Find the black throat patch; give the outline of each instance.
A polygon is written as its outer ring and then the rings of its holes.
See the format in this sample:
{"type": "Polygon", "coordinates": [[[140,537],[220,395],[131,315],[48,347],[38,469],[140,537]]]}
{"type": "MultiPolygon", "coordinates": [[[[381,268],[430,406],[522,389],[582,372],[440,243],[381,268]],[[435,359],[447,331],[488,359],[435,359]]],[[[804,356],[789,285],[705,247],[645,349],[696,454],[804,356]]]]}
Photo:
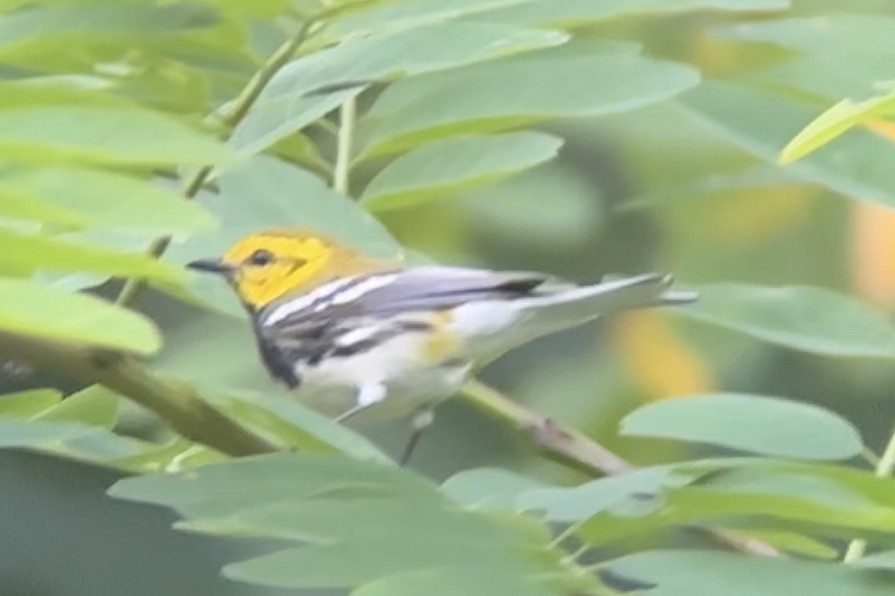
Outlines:
{"type": "Polygon", "coordinates": [[[255,337],[259,353],[262,361],[271,376],[287,385],[291,389],[297,388],[301,384],[301,380],[295,370],[293,365],[282,351],[278,348],[274,342],[266,338],[255,317],[251,317],[255,337]]]}

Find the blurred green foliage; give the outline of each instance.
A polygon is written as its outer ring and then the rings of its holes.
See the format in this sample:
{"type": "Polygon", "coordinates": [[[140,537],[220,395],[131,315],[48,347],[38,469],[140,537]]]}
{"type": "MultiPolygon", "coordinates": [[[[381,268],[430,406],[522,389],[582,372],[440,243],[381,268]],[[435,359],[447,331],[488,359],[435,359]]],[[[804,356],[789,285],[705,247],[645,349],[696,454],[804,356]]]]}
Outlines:
{"type": "Polygon", "coordinates": [[[18,452],[3,453],[0,593],[18,596],[133,594],[280,594],[295,588],[353,588],[356,594],[607,594],[626,586],[662,596],[701,594],[892,594],[895,482],[883,477],[895,464],[891,310],[895,307],[895,130],[891,118],[895,14],[889,1],[749,0],[81,0],[72,2],[0,2],[0,343],[0,445],[99,465],[107,471],[18,452]],[[387,463],[407,437],[403,422],[358,433],[334,425],[277,391],[260,367],[242,310],[223,283],[187,275],[180,266],[192,258],[211,256],[248,231],[283,223],[320,228],[372,254],[498,268],[542,270],[585,282],[606,274],[666,270],[703,294],[692,310],[628,314],[538,341],[490,366],[483,378],[530,409],[577,428],[643,468],[602,480],[536,458],[531,445],[459,399],[444,405],[410,472],[387,463]],[[109,390],[65,376],[64,366],[33,369],[14,352],[17,337],[141,355],[152,374],[175,387],[188,386],[241,425],[300,452],[239,459],[175,434],[160,418],[109,390]],[[772,561],[717,551],[689,531],[710,522],[773,546],[790,557],[772,561]],[[138,475],[115,486],[114,496],[174,507],[190,531],[245,539],[238,543],[168,533],[162,514],[99,496],[122,473],[138,475]],[[148,283],[135,304],[113,305],[125,278],[148,283]],[[159,261],[145,251],[164,236],[171,245],[159,261]]]}

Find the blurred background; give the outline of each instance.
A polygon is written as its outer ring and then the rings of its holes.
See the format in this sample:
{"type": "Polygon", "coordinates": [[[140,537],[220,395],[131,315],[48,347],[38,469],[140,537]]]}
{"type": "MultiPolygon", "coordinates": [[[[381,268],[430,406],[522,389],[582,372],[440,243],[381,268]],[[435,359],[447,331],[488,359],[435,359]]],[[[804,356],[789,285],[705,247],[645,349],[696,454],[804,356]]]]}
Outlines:
{"type": "MultiPolygon", "coordinates": [[[[584,282],[608,273],[673,272],[681,285],[734,281],[771,285],[814,285],[849,294],[888,313],[895,307],[895,214],[879,202],[895,202],[895,152],[895,128],[881,123],[831,158],[842,166],[827,179],[773,164],[780,148],[818,113],[844,97],[870,97],[880,81],[895,79],[895,8],[889,0],[801,0],[786,11],[773,13],[705,11],[643,16],[635,14],[586,27],[575,43],[617,43],[620,52],[640,44],[648,56],[691,64],[706,76],[700,85],[674,99],[623,114],[554,122],[541,128],[567,140],[557,160],[501,182],[452,197],[379,214],[380,220],[404,245],[439,262],[496,268],[541,270],[584,282]]],[[[617,317],[538,341],[505,357],[487,370],[482,379],[533,409],[576,426],[635,463],[666,461],[690,455],[667,443],[617,437],[619,418],[644,403],[720,391],[775,395],[827,406],[856,424],[873,447],[883,443],[895,418],[895,371],[884,361],[830,359],[787,350],[660,311],[617,317]]],[[[123,593],[134,596],[273,595],[288,592],[233,584],[217,578],[221,563],[243,555],[243,545],[173,532],[168,512],[112,501],[103,492],[115,480],[111,472],[36,455],[5,452],[0,453],[0,537],[0,592],[5,596],[92,596],[123,593]],[[66,564],[40,566],[46,557],[66,564]]],[[[555,480],[572,480],[571,472],[534,458],[531,448],[457,399],[445,406],[415,455],[414,467],[437,480],[469,467],[498,466],[529,470],[555,480]]],[[[157,293],[147,293],[139,305],[163,325],[170,346],[158,366],[175,372],[186,358],[176,347],[183,334],[204,333],[198,320],[206,314],[157,293]]],[[[0,378],[0,393],[50,384],[46,378],[8,368],[0,378]]],[[[370,436],[392,453],[406,441],[406,428],[396,425],[372,430],[370,436]]],[[[249,343],[245,343],[251,378],[263,378],[249,343]]],[[[234,321],[233,336],[245,342],[245,327],[234,321]]]]}

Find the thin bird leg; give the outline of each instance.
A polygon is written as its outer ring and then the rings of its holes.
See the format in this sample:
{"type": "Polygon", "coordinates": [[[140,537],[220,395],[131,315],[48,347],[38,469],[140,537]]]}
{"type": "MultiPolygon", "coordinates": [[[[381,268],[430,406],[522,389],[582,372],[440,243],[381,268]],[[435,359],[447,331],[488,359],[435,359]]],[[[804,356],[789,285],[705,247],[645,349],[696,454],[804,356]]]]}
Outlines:
{"type": "Polygon", "coordinates": [[[356,404],[338,416],[333,420],[337,423],[342,423],[370,407],[381,402],[385,399],[387,392],[386,387],[379,383],[373,383],[359,387],[356,404]]]}
{"type": "Polygon", "coordinates": [[[370,407],[366,405],[356,404],[344,412],[333,419],[333,421],[340,424],[345,422],[368,407],[370,407]]]}
{"type": "Polygon", "coordinates": [[[411,456],[418,444],[424,431],[434,422],[434,414],[433,410],[428,408],[418,411],[411,419],[411,423],[412,433],[401,457],[400,462],[400,466],[405,466],[409,461],[411,456]]]}

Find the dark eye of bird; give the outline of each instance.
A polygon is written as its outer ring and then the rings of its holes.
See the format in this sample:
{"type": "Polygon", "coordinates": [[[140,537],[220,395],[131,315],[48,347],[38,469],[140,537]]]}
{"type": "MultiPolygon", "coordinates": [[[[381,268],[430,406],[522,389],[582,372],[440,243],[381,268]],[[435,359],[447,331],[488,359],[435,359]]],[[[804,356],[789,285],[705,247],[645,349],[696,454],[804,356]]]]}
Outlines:
{"type": "Polygon", "coordinates": [[[259,249],[250,255],[247,260],[248,263],[254,266],[264,266],[272,263],[275,259],[274,254],[267,250],[263,249],[259,249]]]}

